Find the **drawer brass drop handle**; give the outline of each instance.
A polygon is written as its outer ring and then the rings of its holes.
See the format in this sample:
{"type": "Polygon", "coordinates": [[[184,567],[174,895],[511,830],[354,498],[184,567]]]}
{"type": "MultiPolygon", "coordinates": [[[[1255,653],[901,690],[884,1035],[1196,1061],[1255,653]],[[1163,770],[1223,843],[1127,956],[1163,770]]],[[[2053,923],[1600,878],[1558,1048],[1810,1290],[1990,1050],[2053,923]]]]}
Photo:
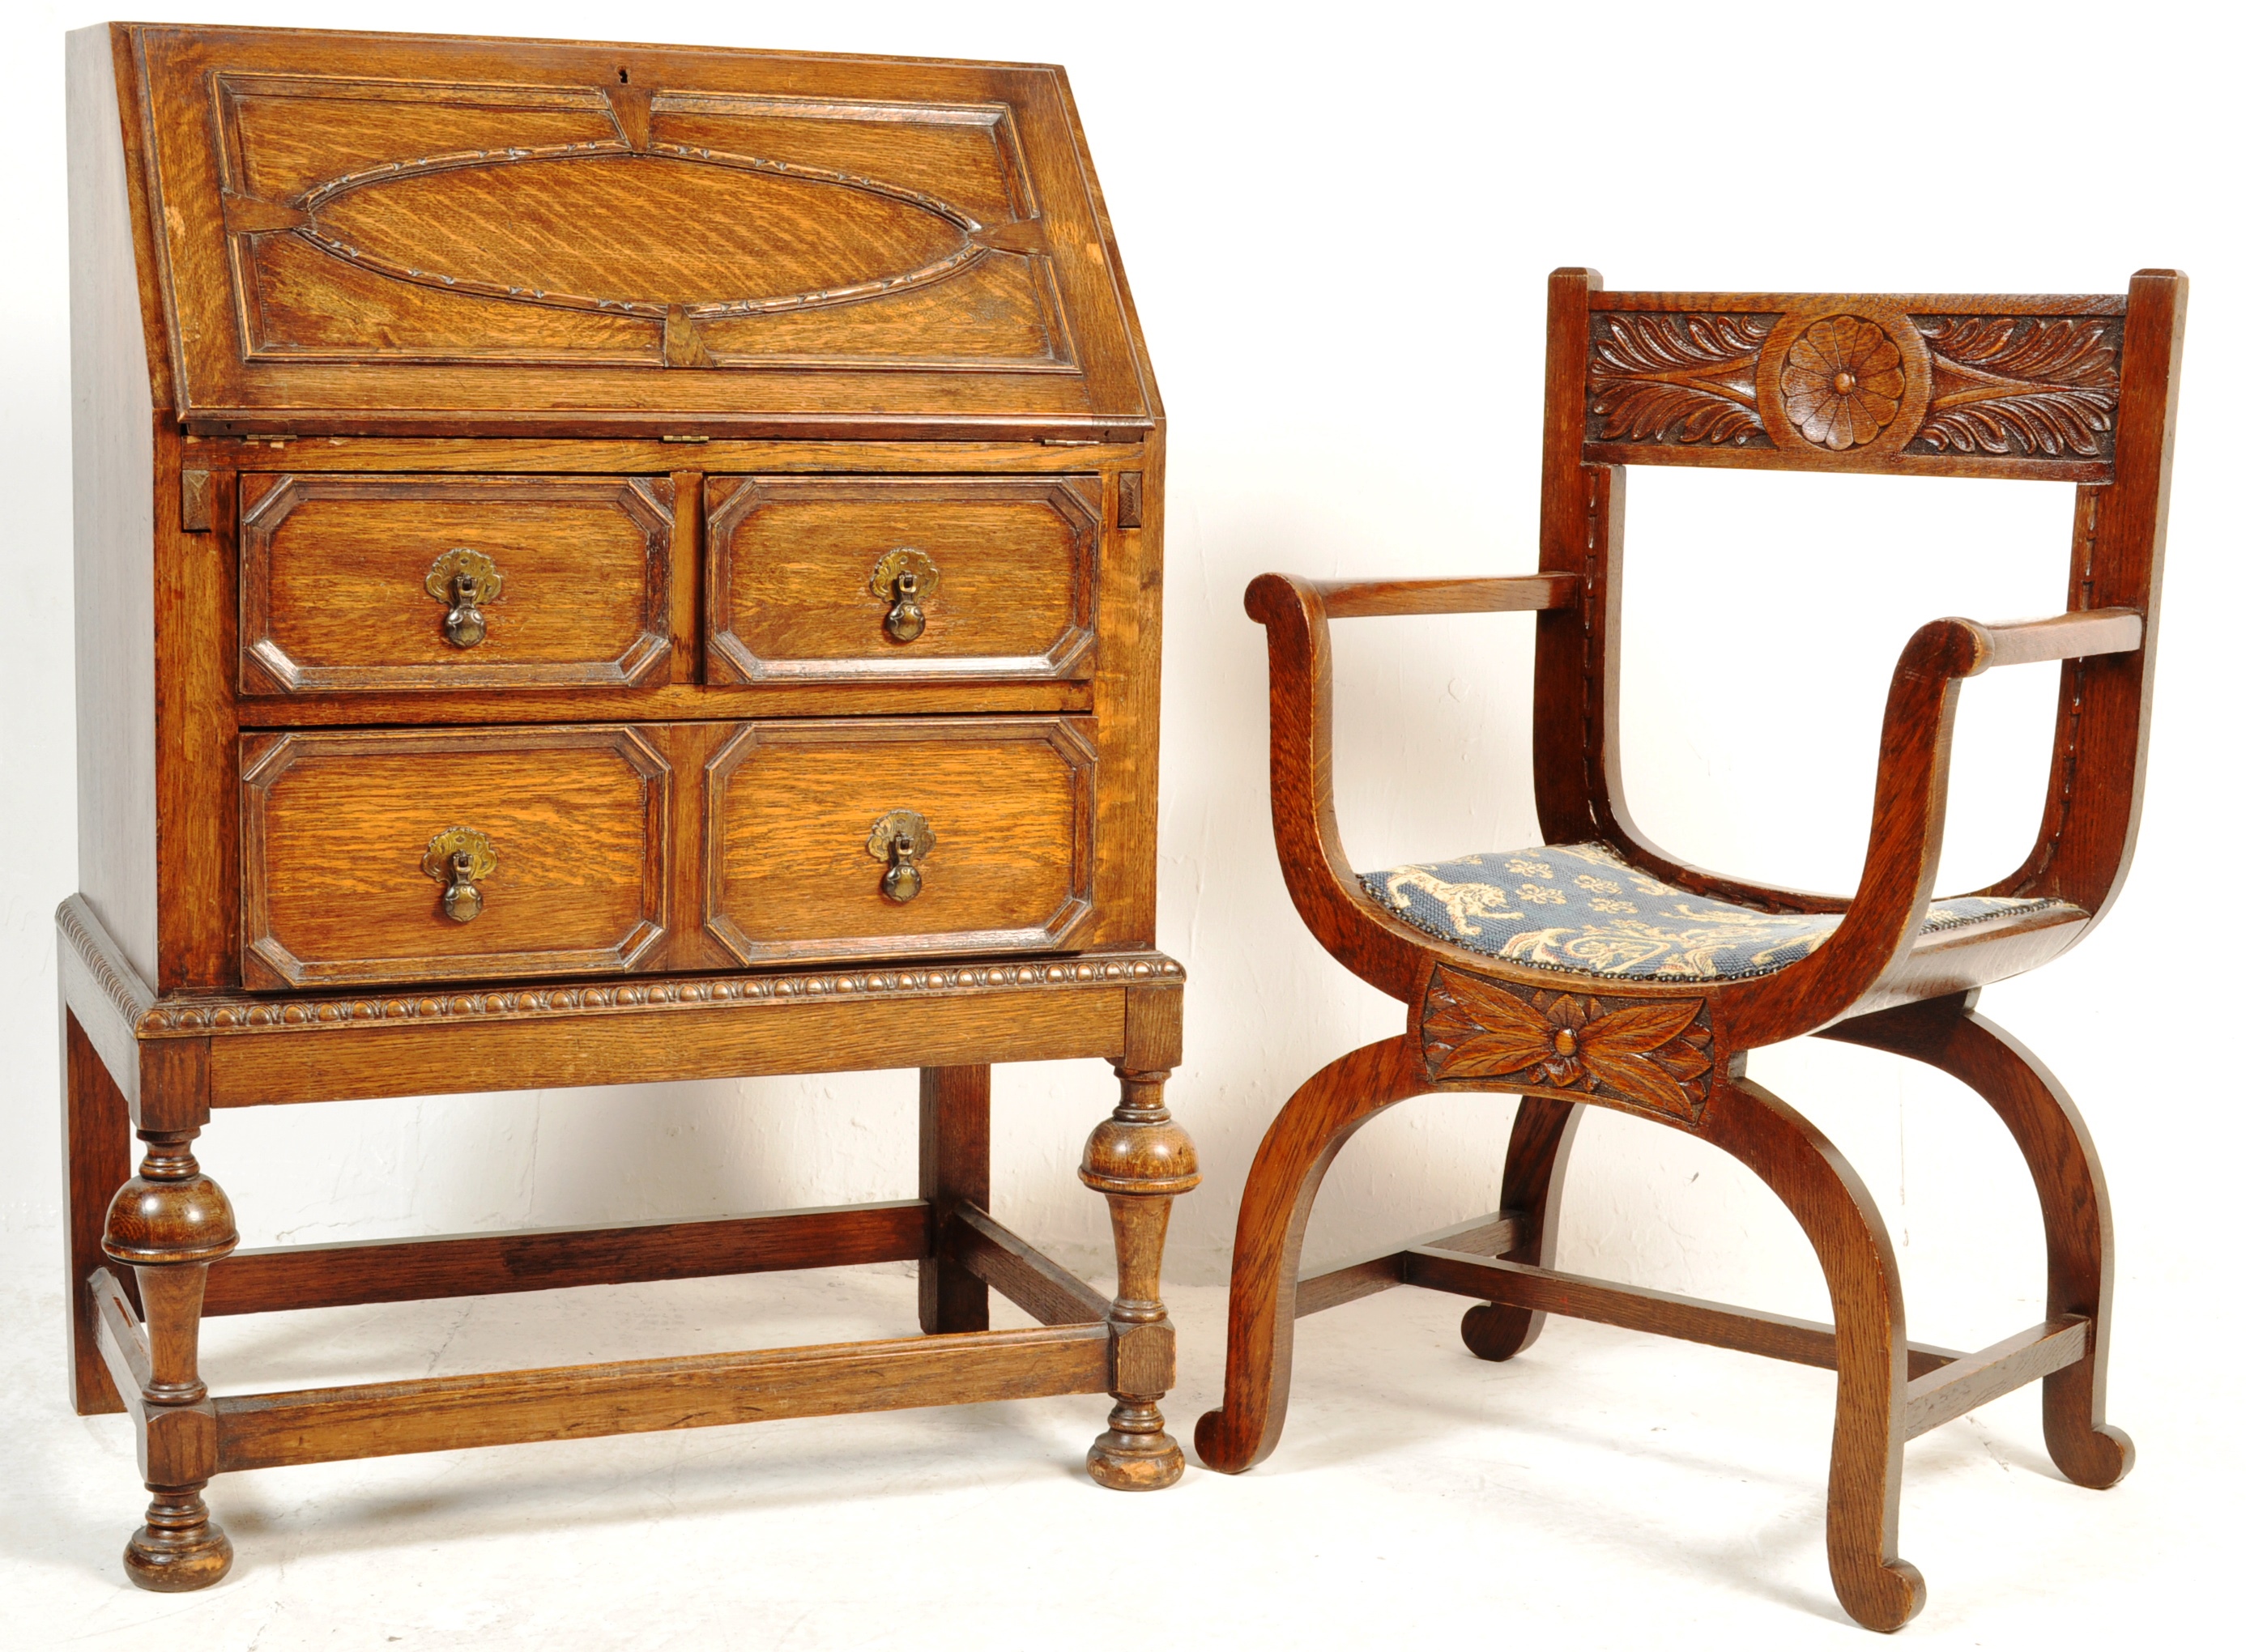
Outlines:
{"type": "Polygon", "coordinates": [[[879,559],[868,584],[875,595],[891,605],[883,624],[894,640],[909,644],[922,634],[926,622],[925,603],[935,597],[940,577],[937,568],[925,554],[910,547],[895,548],[879,559]]]}
{"type": "Polygon", "coordinates": [[[902,903],[915,898],[925,886],[921,864],[936,846],[935,834],[925,818],[910,810],[894,810],[884,815],[874,826],[866,845],[871,857],[888,863],[881,881],[881,892],[887,898],[902,903]]]}
{"type": "Polygon", "coordinates": [[[480,915],[484,907],[484,895],[477,884],[494,873],[498,857],[487,836],[471,828],[456,826],[437,833],[429,842],[421,864],[424,873],[445,887],[441,902],[446,917],[465,924],[480,915]]]}
{"type": "Polygon", "coordinates": [[[456,547],[445,552],[432,567],[424,582],[428,595],[448,606],[444,628],[447,641],[463,649],[475,647],[485,639],[487,627],[480,607],[499,598],[503,578],[493,562],[482,554],[465,547],[456,547]]]}

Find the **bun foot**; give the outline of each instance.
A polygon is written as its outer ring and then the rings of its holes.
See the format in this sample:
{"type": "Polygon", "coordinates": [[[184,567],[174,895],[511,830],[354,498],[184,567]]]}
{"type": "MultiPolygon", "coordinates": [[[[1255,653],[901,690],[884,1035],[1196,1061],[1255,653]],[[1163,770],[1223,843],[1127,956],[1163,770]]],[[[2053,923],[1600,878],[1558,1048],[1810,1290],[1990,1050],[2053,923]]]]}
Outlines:
{"type": "Polygon", "coordinates": [[[166,1593],[191,1592],[214,1585],[227,1575],[234,1560],[233,1546],[222,1529],[211,1519],[198,1487],[155,1491],[144,1523],[127,1544],[123,1558],[127,1576],[140,1588],[166,1593]]]}
{"type": "Polygon", "coordinates": [[[1120,1491],[1151,1491],[1168,1487],[1182,1476],[1184,1456],[1177,1442],[1165,1431],[1163,1419],[1156,1404],[1125,1400],[1111,1411],[1109,1429],[1097,1438],[1086,1456],[1086,1468],[1092,1478],[1102,1486],[1120,1491]]]}

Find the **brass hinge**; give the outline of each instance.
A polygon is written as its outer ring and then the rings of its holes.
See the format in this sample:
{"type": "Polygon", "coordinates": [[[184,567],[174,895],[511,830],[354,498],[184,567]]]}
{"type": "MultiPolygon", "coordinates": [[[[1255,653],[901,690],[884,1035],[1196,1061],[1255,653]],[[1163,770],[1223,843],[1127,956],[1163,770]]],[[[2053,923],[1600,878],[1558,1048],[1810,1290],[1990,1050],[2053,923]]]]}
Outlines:
{"type": "Polygon", "coordinates": [[[1099,438],[1070,438],[1052,437],[1040,438],[1042,445],[1104,445],[1104,439],[1099,438]]]}
{"type": "Polygon", "coordinates": [[[660,438],[663,442],[671,444],[706,444],[711,438],[706,435],[664,434],[660,438]]]}

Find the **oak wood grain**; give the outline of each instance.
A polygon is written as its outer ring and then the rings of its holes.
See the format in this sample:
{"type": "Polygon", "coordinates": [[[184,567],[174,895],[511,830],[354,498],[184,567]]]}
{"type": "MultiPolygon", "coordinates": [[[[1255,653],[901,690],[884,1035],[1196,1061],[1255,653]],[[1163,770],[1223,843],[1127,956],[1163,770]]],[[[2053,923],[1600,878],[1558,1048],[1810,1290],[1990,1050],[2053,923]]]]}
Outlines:
{"type": "MultiPolygon", "coordinates": [[[[1101,1130],[1191,1150],[1158,1098],[1180,1050],[1180,972],[1154,950],[1163,444],[1160,403],[1065,74],[1052,67],[534,41],[116,24],[75,37],[71,63],[85,892],[59,910],[75,1273],[103,1182],[165,1209],[225,1208],[187,1148],[214,1106],[771,1073],[918,1068],[929,1077],[929,1198],[892,1207],[248,1253],[163,1247],[99,1278],[94,1355],[74,1288],[71,1363],[84,1397],[123,1382],[152,1501],[125,1564],[143,1587],[200,1588],[225,1574],[233,1549],[201,1494],[220,1466],[219,1416],[194,1370],[202,1315],[873,1260],[916,1260],[938,1288],[929,1343],[669,1368],[300,1397],[236,1438],[289,1460],[713,1420],[689,1390],[706,1380],[736,1415],[794,1414],[1106,1388],[1117,1404],[1086,1462],[1100,1484],[1146,1490],[1182,1469],[1156,1406],[1175,1369],[1156,1283],[1169,1202],[1194,1176],[1105,1184],[1130,1298],[1060,1331],[972,1338],[987,1287],[932,1234],[941,1208],[987,1206],[989,1064],[1100,1057],[1122,1065],[1126,1105],[1101,1130]],[[911,900],[865,849],[873,817],[917,806],[939,818],[911,900]],[[865,552],[910,544],[931,560],[928,587],[875,591],[865,552]],[[111,1128],[120,1105],[152,1152],[128,1180],[111,1128]]],[[[1085,1311],[1092,1294],[1007,1235],[1013,1283],[1085,1311]]]]}
{"type": "Polygon", "coordinates": [[[1099,492],[1079,479],[825,477],[712,479],[708,560],[709,671],[713,682],[895,682],[977,678],[1061,679],[1089,675],[1100,528],[1099,492]],[[921,629],[902,638],[888,624],[896,593],[875,587],[877,568],[893,552],[915,552],[933,571],[934,588],[922,593],[921,629]]]}
{"type": "Polygon", "coordinates": [[[630,968],[645,960],[666,928],[670,766],[654,744],[626,728],[547,731],[364,731],[252,737],[244,743],[244,973],[268,985],[398,982],[565,974],[630,968]],[[478,882],[485,904],[468,921],[447,916],[445,885],[423,866],[432,840],[453,827],[468,827],[487,839],[495,864],[478,882]]]}
{"type": "Polygon", "coordinates": [[[1294,1313],[1299,1319],[1410,1281],[1409,1253],[1422,1247],[1433,1247],[1474,1254],[1501,1254],[1514,1246],[1519,1225],[1513,1215],[1497,1214],[1447,1227],[1344,1261],[1323,1265],[1297,1278],[1294,1313]]]}
{"type": "Polygon", "coordinates": [[[205,1317],[364,1303],[391,1302],[913,1260],[928,1252],[929,1220],[926,1202],[915,1200],[732,1217],[270,1247],[237,1251],[212,1268],[202,1310],[205,1317]]]}
{"type": "MultiPolygon", "coordinates": [[[[1538,1312],[1551,1313],[1826,1369],[1836,1368],[1835,1335],[1832,1324],[1735,1307],[1637,1286],[1625,1286],[1504,1260],[1461,1254],[1421,1245],[1404,1253],[1405,1282],[1538,1312]]],[[[1914,1377],[1939,1370],[1966,1355],[1929,1344],[1912,1343],[1909,1366],[1914,1377]]]]}
{"type": "MultiPolygon", "coordinates": [[[[919,1197],[929,1207],[931,1240],[939,1241],[961,1208],[988,1206],[990,1198],[990,1071],[988,1065],[922,1069],[919,1091],[919,1197]]],[[[959,1261],[946,1244],[933,1241],[923,1250],[918,1270],[918,1309],[922,1330],[933,1334],[989,1329],[988,1292],[983,1279],[959,1261]]]]}
{"type": "Polygon", "coordinates": [[[706,780],[704,926],[725,951],[744,964],[868,956],[1051,949],[1065,945],[1092,908],[1096,753],[1073,723],[1060,718],[822,720],[747,725],[711,760],[706,780]],[[886,861],[868,851],[870,832],[893,809],[919,814],[934,833],[919,894],[900,901],[885,889],[886,861]]]}
{"type": "Polygon", "coordinates": [[[2079,1317],[2041,1322],[1985,1349],[1961,1355],[1938,1370],[1914,1378],[1906,1392],[1905,1433],[1911,1438],[1962,1416],[1992,1399],[2079,1362],[2086,1353],[2087,1321],[2079,1317]]]}
{"type": "MultiPolygon", "coordinates": [[[[1570,1312],[1789,1358],[1832,1359],[1840,1375],[1826,1516],[1834,1588],[1858,1622],[1893,1630],[1923,1603],[1924,1581],[1896,1553],[1902,1440],[1994,1390],[2042,1377],[2047,1445],[2069,1479],[2102,1487],[2128,1472],[2134,1447],[2103,1416],[2104,1333],[2112,1298],[2111,1220],[2097,1163],[2074,1108],[2034,1057],[1971,1012],[1977,988],[2053,959],[2087,934],[2126,872],[2139,812],[2185,289],[2175,271],[2139,271],[2126,296],[1608,293],[1595,270],[1556,269],[1548,288],[1540,570],[1536,580],[1325,581],[1267,573],[1249,587],[1247,609],[1268,633],[1273,834],[1290,893],[1315,939],[1354,974],[1407,1005],[1406,1033],[1341,1056],[1303,1083],[1269,1127],[1251,1168],[1235,1240],[1224,1403],[1195,1431],[1206,1463],[1236,1473],[1271,1451],[1284,1422],[1295,1315],[1407,1281],[1485,1296],[1460,1328],[1472,1352],[1504,1360],[1527,1347],[1541,1312],[1570,1312]],[[1332,799],[1332,618],[1508,607],[1537,609],[1533,736],[1537,812],[1548,843],[1603,842],[1634,868],[1694,894],[1773,914],[1830,914],[1839,921],[1807,958],[1762,975],[1700,982],[1632,976],[1626,989],[1645,1028],[1704,1028],[1692,1060],[1708,1097],[1658,1117],[1739,1157],[1784,1200],[1816,1248],[1835,1309],[1829,1328],[1560,1275],[1548,1266],[1570,1131],[1584,1104],[1632,1108],[1630,1099],[1539,1083],[1518,1112],[1504,1180],[1515,1254],[1486,1261],[1424,1247],[1378,1252],[1305,1282],[1295,1278],[1301,1236],[1324,1167],[1367,1118],[1416,1093],[1496,1088],[1448,1066],[1459,1035],[1528,1037],[1543,1004],[1604,1003],[1616,977],[1480,955],[1404,924],[1366,894],[1341,840],[1332,799]],[[1693,867],[1656,845],[1631,818],[1621,778],[1619,687],[1625,468],[1637,462],[2008,478],[2078,482],[2066,611],[2037,622],[1931,621],[1905,642],[1889,685],[1863,871],[1852,897],[1793,889],[1693,867]],[[1808,1121],[1743,1076],[1752,1050],[1816,1031],[1927,1060],[1977,1088],[2011,1127],[2038,1182],[2052,1284],[2045,1329],[1969,1359],[1944,1382],[1922,1367],[1938,1353],[1907,1343],[1892,1247],[1859,1179],[1808,1121]],[[2046,806],[2038,839],[2016,873],[1978,893],[2036,898],[2036,905],[1925,933],[1943,833],[1952,731],[1962,681],[1998,665],[2063,661],[2046,806]]],[[[1568,1078],[1576,1050],[1573,1026],[1546,1032],[1568,1078]]]]}
{"type": "Polygon", "coordinates": [[[625,687],[656,677],[668,664],[675,485],[667,478],[333,476],[295,472],[242,477],[241,669],[244,693],[486,690],[511,688],[625,687]],[[439,561],[463,550],[490,563],[499,588],[477,608],[483,627],[465,647],[447,636],[448,604],[427,588],[439,561]]]}
{"type": "Polygon", "coordinates": [[[163,282],[184,324],[174,354],[185,410],[204,429],[364,429],[369,407],[469,428],[553,432],[562,424],[712,433],[732,427],[802,433],[873,415],[1029,426],[1143,421],[1154,411],[1060,75],[1048,69],[632,47],[636,79],[615,99],[614,47],[558,42],[432,43],[425,37],[151,27],[133,29],[139,98],[153,136],[147,164],[166,198],[163,282]],[[472,104],[443,88],[482,81],[507,85],[510,96],[472,104]],[[878,122],[836,119],[837,99],[881,110],[878,122]],[[313,76],[341,78],[355,95],[330,99],[313,76]],[[488,159],[438,167],[424,158],[469,152],[488,159]],[[574,233],[588,220],[609,226],[597,240],[574,233]]]}
{"type": "Polygon", "coordinates": [[[626,1432],[1099,1391],[1106,1382],[1108,1329],[1104,1324],[983,1332],[512,1372],[215,1399],[220,1471],[626,1432]]]}
{"type": "Polygon", "coordinates": [[[1105,1323],[1110,1309],[1110,1301],[1005,1228],[975,1204],[960,1204],[953,1209],[943,1234],[945,1252],[977,1281],[995,1289],[1043,1325],[1105,1323]]]}

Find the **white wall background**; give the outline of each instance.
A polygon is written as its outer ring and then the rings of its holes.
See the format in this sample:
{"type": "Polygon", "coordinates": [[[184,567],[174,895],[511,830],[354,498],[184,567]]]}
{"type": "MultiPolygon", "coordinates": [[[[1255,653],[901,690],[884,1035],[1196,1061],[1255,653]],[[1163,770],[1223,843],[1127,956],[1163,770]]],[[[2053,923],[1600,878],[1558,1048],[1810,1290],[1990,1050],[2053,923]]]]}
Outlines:
{"type": "MultiPolygon", "coordinates": [[[[2194,275],[2150,799],[2134,880],[2114,917],[2074,955],[1984,1000],[2066,1077],[2100,1135],[2116,1197],[2124,1292],[2115,1382],[2127,1386],[2134,1301],[2180,1300],[2222,1264],[2222,1188],[2241,1143],[2227,948],[2192,906],[2233,818],[2239,558],[2228,410],[2245,363],[2234,52],[2187,7],[1949,6],[1909,24],[1861,10],[1603,4],[1589,22],[1548,6],[929,3],[597,5],[234,1],[135,13],[301,25],[557,35],[1058,61],[1069,66],[1171,414],[1160,939],[1190,969],[1187,1060],[1172,1089],[1208,1172],[1173,1227],[1174,1275],[1222,1279],[1242,1177],[1263,1125],[1295,1085],[1333,1055],[1398,1028],[1401,1012],[1324,956],[1286,902],[1267,831],[1262,637],[1239,606],[1252,575],[1525,571],[1534,567],[1544,273],[1589,262],[1619,288],[2115,292],[2137,265],[2177,265],[2194,275]]],[[[1895,649],[1923,618],[2038,615],[2062,606],[2068,496],[2056,486],[1654,472],[1632,478],[1625,742],[1633,806],[1656,838],[1697,862],[1832,889],[1852,887],[1863,851],[1879,708],[1895,649]]],[[[914,1081],[888,1074],[334,1105],[221,1115],[202,1149],[255,1244],[728,1212],[910,1193],[914,1081]]],[[[6,803],[0,806],[0,1230],[11,1266],[59,1266],[51,911],[75,882],[61,32],[99,12],[19,0],[5,24],[15,134],[1,182],[6,591],[0,618],[6,803]]],[[[1527,753],[1528,619],[1358,622],[1339,642],[1341,818],[1360,866],[1535,841],[1527,753]]],[[[1808,1044],[1758,1056],[1755,1073],[1819,1119],[1858,1165],[1895,1230],[1918,1336],[1969,1345],[2014,1329],[2042,1286],[2030,1184],[1994,1118],[1959,1086],[1863,1051],[1808,1044]]],[[[1562,1265],[1808,1314],[1824,1311],[1810,1252],[1770,1196],[1712,1151],[1654,1126],[1595,1115],[1576,1152],[1562,1265]]],[[[1494,1207],[1510,1103],[1453,1098],[1405,1105],[1361,1134],[1328,1182],[1310,1250],[1344,1252],[1494,1207]]],[[[1968,686],[1943,887],[1967,887],[2013,865],[2038,819],[2054,667],[1983,678],[1968,686]]],[[[1104,1066],[1001,1070],[996,1202],[1004,1216],[1083,1265],[1105,1254],[1105,1216],[1072,1174],[1079,1144],[1113,1093],[1104,1066]]]]}

